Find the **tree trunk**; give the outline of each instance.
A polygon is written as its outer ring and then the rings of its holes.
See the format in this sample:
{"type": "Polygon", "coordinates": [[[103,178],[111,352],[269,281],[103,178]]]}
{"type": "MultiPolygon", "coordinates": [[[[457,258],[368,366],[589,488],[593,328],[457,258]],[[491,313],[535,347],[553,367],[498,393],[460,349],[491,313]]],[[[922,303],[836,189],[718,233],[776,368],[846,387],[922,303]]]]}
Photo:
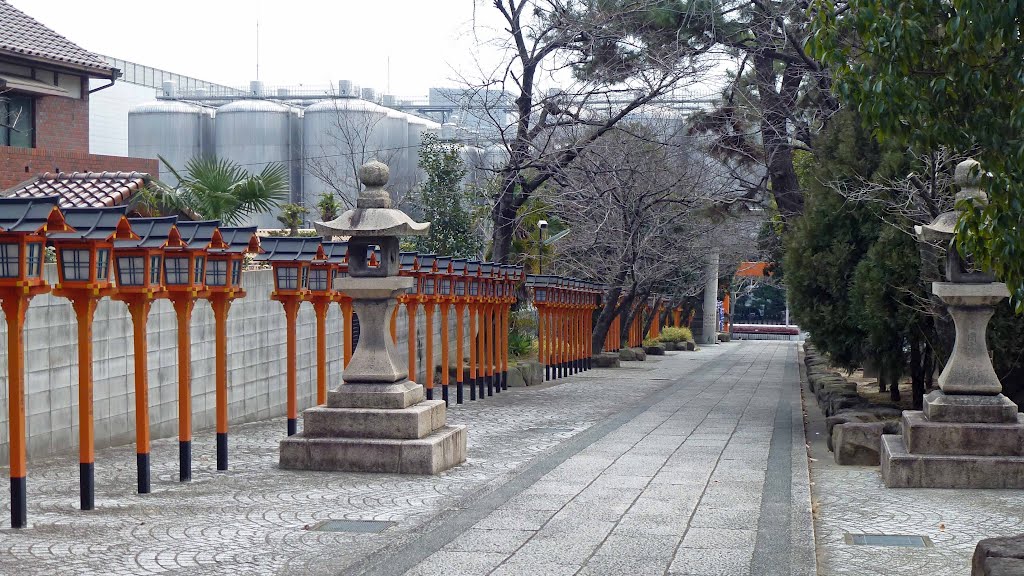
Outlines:
{"type": "Polygon", "coordinates": [[[636,315],[640,310],[642,302],[646,299],[646,293],[641,293],[633,292],[628,295],[622,305],[622,312],[623,316],[620,334],[620,342],[624,342],[628,341],[630,327],[636,315]]]}
{"type": "Polygon", "coordinates": [[[599,354],[602,350],[610,328],[618,312],[618,299],[621,292],[621,287],[613,287],[606,296],[606,303],[600,310],[594,323],[594,327],[592,333],[592,346],[594,355],[599,354]]]}
{"type": "Polygon", "coordinates": [[[793,89],[792,82],[798,82],[802,76],[788,66],[783,73],[781,94],[776,87],[778,77],[775,67],[775,61],[767,56],[754,56],[756,82],[759,95],[764,109],[760,124],[760,130],[764,148],[765,162],[771,184],[771,190],[783,220],[788,221],[790,217],[800,215],[803,210],[803,197],[793,164],[793,157],[788,126],[788,120],[792,103],[789,94],[793,89]]]}
{"type": "Polygon", "coordinates": [[[497,263],[508,264],[510,259],[517,209],[513,194],[514,184],[508,184],[505,189],[500,195],[492,211],[492,218],[494,225],[492,235],[492,261],[497,263]]]}

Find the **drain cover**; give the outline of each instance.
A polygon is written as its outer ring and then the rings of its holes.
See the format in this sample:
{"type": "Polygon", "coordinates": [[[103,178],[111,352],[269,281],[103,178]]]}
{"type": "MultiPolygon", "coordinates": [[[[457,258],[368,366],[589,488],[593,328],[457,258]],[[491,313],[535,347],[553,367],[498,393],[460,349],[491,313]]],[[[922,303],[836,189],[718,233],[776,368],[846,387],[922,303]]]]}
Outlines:
{"type": "Polygon", "coordinates": [[[844,537],[847,544],[852,545],[885,546],[925,548],[934,546],[932,542],[927,536],[907,535],[860,534],[854,534],[846,533],[844,537]]]}
{"type": "Polygon", "coordinates": [[[335,532],[362,533],[379,533],[395,525],[397,522],[388,521],[346,520],[327,520],[316,523],[310,528],[312,531],[335,532]]]}

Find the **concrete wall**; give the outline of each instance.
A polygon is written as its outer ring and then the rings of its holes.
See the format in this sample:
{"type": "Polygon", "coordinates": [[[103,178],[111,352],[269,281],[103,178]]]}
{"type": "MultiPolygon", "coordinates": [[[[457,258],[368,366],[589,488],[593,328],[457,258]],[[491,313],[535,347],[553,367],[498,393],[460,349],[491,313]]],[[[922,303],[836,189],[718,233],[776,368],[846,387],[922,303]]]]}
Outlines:
{"type": "MultiPolygon", "coordinates": [[[[33,299],[26,319],[26,404],[29,459],[78,450],[78,379],[76,321],[69,301],[44,294],[33,299]]],[[[273,284],[270,270],[244,272],[242,282],[248,296],[233,303],[229,315],[229,417],[232,424],[285,415],[286,405],[285,321],[281,304],[269,299],[273,284]]],[[[94,327],[94,410],[96,447],[134,443],[135,404],[132,324],[124,303],[104,299],[97,308],[94,327]]],[[[169,301],[159,301],[152,309],[148,327],[149,411],[152,438],[171,437],[177,435],[177,378],[176,319],[169,301]]],[[[208,302],[198,302],[192,321],[192,373],[193,431],[208,429],[215,425],[214,319],[208,302]]],[[[314,405],[316,396],[316,359],[315,320],[311,304],[305,302],[300,309],[297,333],[298,401],[300,410],[314,405]]],[[[341,384],[343,328],[339,306],[333,305],[329,311],[327,336],[329,389],[341,384]]],[[[7,349],[0,349],[0,463],[8,459],[7,349]]],[[[424,317],[421,305],[417,319],[417,380],[423,382],[424,317]]],[[[398,353],[407,362],[407,318],[403,308],[398,317],[398,353]]],[[[440,313],[435,313],[434,364],[441,362],[440,313]]],[[[455,355],[455,309],[450,314],[451,355],[455,355]]],[[[46,265],[46,273],[51,283],[56,281],[55,265],[46,265]]],[[[6,342],[6,320],[0,320],[0,342],[6,342]]]]}

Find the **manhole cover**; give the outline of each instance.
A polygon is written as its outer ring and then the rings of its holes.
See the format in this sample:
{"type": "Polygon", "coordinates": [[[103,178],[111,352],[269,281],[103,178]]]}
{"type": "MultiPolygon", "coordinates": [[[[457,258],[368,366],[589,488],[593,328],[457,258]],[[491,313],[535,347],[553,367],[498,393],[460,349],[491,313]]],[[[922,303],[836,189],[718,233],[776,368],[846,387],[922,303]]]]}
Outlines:
{"type": "Polygon", "coordinates": [[[361,533],[379,533],[395,525],[397,522],[388,521],[346,520],[327,520],[316,523],[309,529],[313,531],[336,532],[361,533]]]}
{"type": "Polygon", "coordinates": [[[932,542],[927,536],[907,535],[856,534],[846,533],[844,537],[847,544],[852,545],[885,546],[925,548],[934,546],[932,542]]]}
{"type": "Polygon", "coordinates": [[[536,432],[541,433],[570,433],[575,431],[571,428],[545,427],[536,427],[528,429],[528,431],[536,432]]]}

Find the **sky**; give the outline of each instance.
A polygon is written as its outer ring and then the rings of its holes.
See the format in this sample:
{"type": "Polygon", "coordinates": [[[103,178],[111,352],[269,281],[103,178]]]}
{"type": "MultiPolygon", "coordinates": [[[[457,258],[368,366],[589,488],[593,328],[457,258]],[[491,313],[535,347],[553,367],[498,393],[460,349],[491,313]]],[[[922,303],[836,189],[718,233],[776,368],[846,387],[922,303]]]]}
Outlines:
{"type": "Polygon", "coordinates": [[[350,78],[355,84],[404,97],[425,96],[429,87],[459,85],[455,69],[467,74],[477,68],[476,61],[493,66],[500,54],[480,42],[497,37],[501,15],[485,0],[307,0],[300,2],[270,0],[9,0],[14,6],[88,50],[212,82],[243,87],[257,76],[257,21],[259,25],[259,79],[269,86],[326,85],[350,78]]]}

